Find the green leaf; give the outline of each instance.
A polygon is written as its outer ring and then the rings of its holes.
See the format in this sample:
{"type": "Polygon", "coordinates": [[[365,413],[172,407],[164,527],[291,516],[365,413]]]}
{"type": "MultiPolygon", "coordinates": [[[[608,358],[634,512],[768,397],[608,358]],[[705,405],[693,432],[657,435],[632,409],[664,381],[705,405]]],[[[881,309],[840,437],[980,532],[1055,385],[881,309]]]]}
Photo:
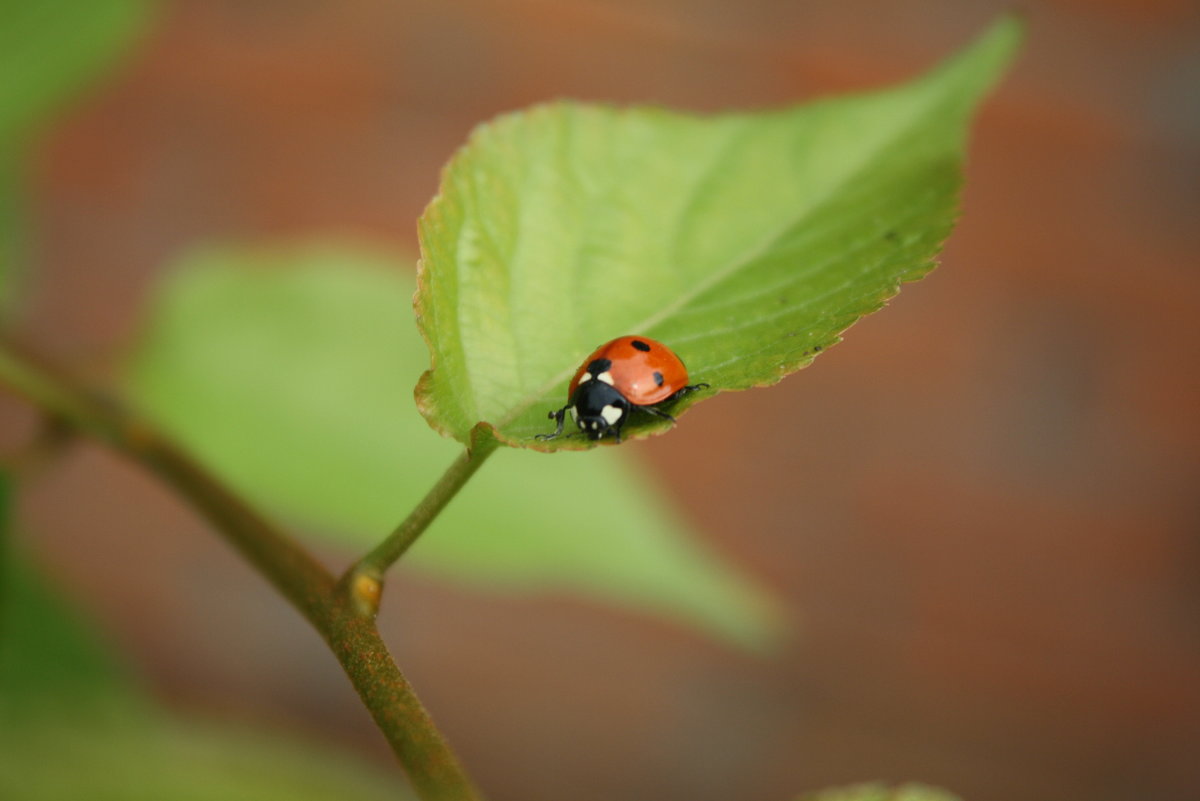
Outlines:
{"type": "Polygon", "coordinates": [[[893,788],[881,784],[874,783],[829,789],[817,793],[801,796],[797,801],[961,801],[958,797],[942,790],[918,784],[908,784],[893,788]]]}
{"type": "Polygon", "coordinates": [[[91,713],[124,709],[130,702],[131,693],[126,675],[107,652],[95,634],[58,594],[51,591],[26,559],[15,553],[5,552],[0,570],[0,721],[39,716],[49,707],[79,715],[84,707],[91,713]]]}
{"type": "MultiPolygon", "coordinates": [[[[433,364],[418,386],[418,405],[434,429],[463,441],[477,421],[491,423],[506,444],[543,450],[593,446],[579,435],[543,443],[532,438],[548,429],[547,412],[564,405],[568,381],[584,356],[601,343],[623,334],[646,334],[676,349],[695,380],[713,387],[674,404],[676,412],[711,393],[767,385],[808,364],[858,318],[882,307],[903,282],[923,277],[957,216],[965,128],[972,109],[1012,56],[1020,37],[1019,23],[1005,18],[959,56],[912,83],[884,92],[822,101],[781,111],[703,117],[657,109],[557,103],[502,117],[479,128],[446,168],[439,193],[419,221],[422,254],[417,311],[433,364]]],[[[664,429],[670,424],[653,417],[626,431],[643,434],[664,429]]]]}
{"type": "MultiPolygon", "coordinates": [[[[212,250],[189,257],[163,287],[146,335],[130,363],[129,386],[138,404],[248,498],[304,523],[331,540],[364,549],[376,545],[417,504],[461,449],[430,431],[412,406],[411,385],[426,365],[426,352],[409,316],[413,279],[390,258],[348,248],[313,246],[281,250],[212,250]]],[[[494,455],[419,541],[404,561],[439,574],[514,592],[573,591],[683,621],[746,645],[763,645],[774,630],[773,610],[759,591],[708,555],[687,533],[638,465],[624,454],[608,453],[599,458],[566,456],[552,462],[533,454],[506,450],[494,455]],[[596,497],[620,498],[621,522],[593,512],[596,497]]]]}
{"type": "Polygon", "coordinates": [[[22,235],[24,219],[20,191],[19,171],[14,159],[9,155],[0,153],[0,315],[12,308],[17,293],[14,284],[18,283],[19,265],[25,263],[24,242],[22,235]]]}
{"type": "Polygon", "coordinates": [[[10,801],[63,801],[70,798],[91,801],[298,801],[404,801],[413,798],[399,778],[386,775],[370,764],[278,732],[271,733],[151,716],[144,719],[102,723],[70,717],[0,730],[0,797],[10,801]]]}
{"type": "Polygon", "coordinates": [[[21,191],[26,151],[38,129],[58,107],[93,80],[144,25],[149,4],[144,0],[0,0],[0,105],[0,311],[11,305],[17,268],[23,260],[21,191]]]}
{"type": "Polygon", "coordinates": [[[79,716],[116,712],[130,706],[132,694],[126,675],[83,619],[50,588],[13,541],[10,525],[12,486],[8,475],[0,473],[0,731],[17,721],[39,717],[50,707],[79,716]]]}
{"type": "Polygon", "coordinates": [[[353,798],[368,800],[408,798],[393,779],[358,761],[284,735],[168,717],[136,690],[83,618],[59,597],[24,559],[7,554],[0,614],[0,798],[16,801],[54,801],[85,798],[94,801],[180,800],[311,801],[353,798]]]}
{"type": "Polygon", "coordinates": [[[149,4],[144,0],[0,0],[0,74],[5,77],[0,83],[0,152],[4,152],[26,139],[47,114],[96,76],[144,25],[149,4]]]}
{"type": "Polygon", "coordinates": [[[286,736],[168,717],[138,690],[87,620],[60,595],[13,542],[8,530],[9,486],[5,476],[0,475],[0,797],[8,801],[59,801],[64,798],[97,801],[189,801],[238,799],[242,801],[313,801],[352,798],[368,801],[411,798],[397,787],[397,780],[346,756],[286,736]]]}

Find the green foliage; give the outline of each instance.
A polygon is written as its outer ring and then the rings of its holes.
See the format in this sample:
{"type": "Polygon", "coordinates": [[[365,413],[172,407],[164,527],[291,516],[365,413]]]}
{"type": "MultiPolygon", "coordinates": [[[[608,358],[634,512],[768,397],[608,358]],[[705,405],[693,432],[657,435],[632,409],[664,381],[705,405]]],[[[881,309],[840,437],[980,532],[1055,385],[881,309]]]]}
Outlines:
{"type": "Polygon", "coordinates": [[[111,722],[62,718],[0,733],[0,796],[8,801],[64,801],[71,798],[98,801],[337,801],[352,798],[361,801],[405,801],[412,798],[398,777],[384,776],[368,764],[336,754],[333,749],[296,741],[278,733],[253,732],[228,726],[175,721],[156,715],[142,719],[111,722]]]}
{"type": "Polygon", "coordinates": [[[0,152],[0,316],[10,308],[14,299],[14,285],[19,265],[24,262],[23,241],[21,233],[23,221],[20,194],[19,170],[14,155],[0,152]]]}
{"type": "Polygon", "coordinates": [[[917,784],[908,784],[893,788],[880,784],[872,783],[824,790],[817,793],[802,796],[796,801],[960,801],[958,797],[939,789],[917,784]]]}
{"type": "Polygon", "coordinates": [[[30,720],[43,714],[49,703],[62,711],[78,709],[80,713],[95,712],[97,706],[125,706],[129,689],[122,673],[91,632],[56,594],[50,591],[27,561],[16,550],[10,529],[12,508],[12,485],[7,475],[0,472],[0,733],[14,722],[30,720]]]}
{"type": "Polygon", "coordinates": [[[48,708],[79,715],[126,708],[130,702],[131,691],[126,677],[92,631],[57,594],[51,591],[25,558],[7,551],[0,556],[0,720],[30,720],[42,716],[48,708]]]}
{"type": "Polygon", "coordinates": [[[59,801],[67,798],[94,801],[210,801],[330,801],[349,797],[369,801],[400,798],[395,780],[325,748],[273,734],[170,718],[144,697],[105,648],[101,638],[8,540],[8,483],[0,476],[0,597],[0,797],[8,801],[59,801]]]}
{"type": "Polygon", "coordinates": [[[7,151],[29,134],[46,115],[90,80],[123,49],[144,23],[149,4],[144,0],[0,0],[0,75],[6,76],[0,83],[0,151],[7,151]]]}
{"type": "Polygon", "coordinates": [[[36,128],[62,103],[90,81],[120,52],[144,23],[149,4],[144,0],[0,0],[0,95],[0,309],[5,309],[11,302],[13,272],[21,260],[19,185],[22,178],[25,150],[36,128]]]}
{"type": "MultiPolygon", "coordinates": [[[[1003,20],[962,53],[918,80],[886,92],[822,101],[782,111],[702,117],[663,110],[557,103],[505,116],[478,128],[445,171],[439,195],[421,218],[422,267],[417,311],[433,364],[418,386],[418,405],[433,427],[464,442],[475,423],[486,420],[509,445],[546,450],[594,446],[579,436],[543,443],[532,438],[547,429],[546,412],[564,405],[566,384],[583,357],[599,344],[619,334],[645,334],[672,346],[688,365],[693,379],[713,386],[676,404],[676,412],[710,393],[771,384],[807,364],[858,318],[881,307],[902,283],[924,276],[955,221],[966,125],[976,103],[1009,60],[1021,33],[1015,20],[1003,20]]],[[[653,418],[626,431],[646,433],[669,425],[653,418]]]]}
{"type": "MultiPolygon", "coordinates": [[[[409,273],[391,259],[349,248],[313,247],[278,250],[210,250],[185,260],[159,295],[152,320],[129,368],[129,387],[137,403],[247,497],[307,525],[330,540],[364,549],[380,541],[426,493],[461,448],[431,433],[412,406],[411,386],[427,363],[425,350],[407,312],[414,285],[409,273]]],[[[445,575],[518,591],[574,591],[679,619],[746,645],[762,644],[772,630],[770,609],[757,591],[704,553],[669,511],[647,476],[625,454],[607,453],[548,460],[531,453],[504,451],[495,455],[419,541],[404,561],[445,575]],[[619,498],[620,521],[596,510],[596,498],[619,498]]]]}

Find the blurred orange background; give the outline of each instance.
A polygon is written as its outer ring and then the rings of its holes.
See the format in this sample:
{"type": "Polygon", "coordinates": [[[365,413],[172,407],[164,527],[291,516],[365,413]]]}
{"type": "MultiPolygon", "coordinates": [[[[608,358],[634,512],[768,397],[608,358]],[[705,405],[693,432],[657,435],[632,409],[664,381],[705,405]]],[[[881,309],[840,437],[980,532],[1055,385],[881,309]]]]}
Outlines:
{"type": "MultiPolygon", "coordinates": [[[[502,599],[407,574],[390,588],[380,622],[398,660],[482,787],[494,801],[752,801],[860,779],[925,780],[977,801],[1200,799],[1200,145],[1200,5],[1182,0],[1060,0],[1027,4],[1029,40],[1014,72],[985,105],[972,134],[963,217],[935,273],[849,332],[846,342],[776,388],[722,396],[695,409],[673,435],[626,446],[656,471],[665,490],[711,546],[784,599],[797,633],[775,657],[741,655],[691,632],[565,597],[502,599]]],[[[905,80],[968,42],[1007,5],[959,0],[870,2],[488,0],[178,0],[162,4],[153,27],[113,76],[62,117],[35,153],[33,303],[23,329],[58,358],[103,377],[111,356],[131,341],[158,270],[196,242],[277,239],[332,231],[415,251],[415,220],[437,187],[439,168],[476,123],[502,111],[557,97],[711,110],[769,106],[905,80]]],[[[197,517],[139,470],[90,445],[76,449],[26,493],[21,514],[55,567],[125,649],[134,667],[168,703],[229,718],[266,720],[391,761],[385,745],[316,636],[197,517]]]]}

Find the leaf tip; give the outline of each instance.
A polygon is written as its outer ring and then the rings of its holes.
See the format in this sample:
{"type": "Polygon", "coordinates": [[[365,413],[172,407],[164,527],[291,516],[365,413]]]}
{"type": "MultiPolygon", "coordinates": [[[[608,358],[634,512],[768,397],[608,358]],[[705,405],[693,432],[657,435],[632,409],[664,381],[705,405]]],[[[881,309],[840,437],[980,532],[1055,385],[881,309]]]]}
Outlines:
{"type": "Polygon", "coordinates": [[[994,85],[1014,59],[1024,40],[1026,27],[1025,15],[1019,12],[1011,12],[1001,16],[993,22],[970,44],[948,59],[944,69],[951,72],[963,71],[974,74],[978,94],[994,85]]]}

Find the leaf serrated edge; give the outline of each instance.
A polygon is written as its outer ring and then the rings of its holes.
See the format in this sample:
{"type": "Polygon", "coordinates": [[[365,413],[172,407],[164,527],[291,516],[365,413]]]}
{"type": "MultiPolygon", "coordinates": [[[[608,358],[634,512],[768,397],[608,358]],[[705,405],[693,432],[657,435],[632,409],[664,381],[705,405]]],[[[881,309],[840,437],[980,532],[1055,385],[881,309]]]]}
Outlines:
{"type": "MultiPolygon", "coordinates": [[[[431,366],[419,379],[414,391],[417,407],[432,428],[443,435],[469,443],[477,430],[484,426],[497,443],[548,453],[560,450],[586,450],[608,442],[587,440],[578,442],[568,440],[546,441],[508,436],[501,429],[526,410],[530,404],[517,407],[498,425],[480,420],[468,432],[465,441],[451,429],[433,396],[432,384],[438,361],[426,319],[424,299],[428,297],[427,254],[423,233],[425,226],[439,223],[445,198],[442,190],[459,160],[475,149],[489,131],[505,126],[515,119],[543,114],[554,108],[565,108],[581,105],[573,101],[559,100],[501,114],[476,126],[443,167],[440,176],[439,189],[420,216],[420,258],[417,265],[417,286],[413,301],[419,331],[430,354],[431,366]]],[[[845,323],[833,323],[834,331],[825,342],[817,342],[800,356],[779,366],[773,377],[741,386],[715,388],[682,400],[672,412],[677,419],[695,403],[720,393],[773,386],[788,376],[811,365],[818,354],[843,341],[842,334],[865,317],[881,309],[902,290],[903,285],[923,278],[939,265],[939,257],[961,214],[962,170],[950,192],[950,218],[928,256],[877,295],[875,303],[865,305],[863,311],[849,315],[845,323]]],[[[920,83],[956,69],[983,51],[992,51],[992,66],[975,81],[983,87],[994,84],[1000,71],[1018,47],[1024,32],[1023,16],[1007,13],[969,45],[915,79],[920,83]]],[[[655,420],[630,430],[624,441],[660,435],[674,426],[671,422],[655,420]]],[[[983,99],[983,88],[973,91],[970,106],[976,106],[983,99]]],[[[902,82],[894,88],[906,86],[913,82],[902,82]]]]}

